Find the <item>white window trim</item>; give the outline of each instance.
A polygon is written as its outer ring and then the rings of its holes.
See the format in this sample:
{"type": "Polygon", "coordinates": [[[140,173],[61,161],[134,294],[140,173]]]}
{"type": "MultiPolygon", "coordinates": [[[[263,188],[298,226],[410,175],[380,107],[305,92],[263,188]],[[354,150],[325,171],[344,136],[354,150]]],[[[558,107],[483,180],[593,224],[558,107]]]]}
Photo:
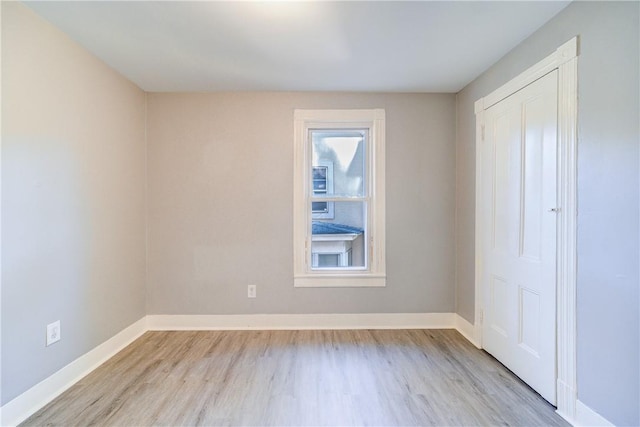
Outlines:
{"type": "Polygon", "coordinates": [[[295,109],[294,114],[294,198],[293,218],[294,256],[294,287],[386,287],[385,222],[385,111],[381,109],[353,110],[305,110],[295,109]],[[369,137],[367,144],[369,160],[367,169],[369,186],[368,193],[371,199],[371,208],[368,216],[366,249],[368,253],[368,270],[363,270],[325,271],[311,270],[311,224],[310,187],[308,169],[305,165],[311,165],[311,152],[308,142],[309,129],[369,129],[369,137]]]}

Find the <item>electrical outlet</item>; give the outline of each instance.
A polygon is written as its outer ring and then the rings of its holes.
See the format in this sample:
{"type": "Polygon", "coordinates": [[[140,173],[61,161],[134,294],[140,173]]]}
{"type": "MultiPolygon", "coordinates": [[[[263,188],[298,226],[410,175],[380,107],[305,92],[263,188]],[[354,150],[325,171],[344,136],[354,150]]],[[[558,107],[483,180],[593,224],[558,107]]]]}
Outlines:
{"type": "Polygon", "coordinates": [[[47,325],[46,347],[60,340],[61,336],[61,332],[60,321],[57,321],[47,325]]]}
{"type": "Polygon", "coordinates": [[[256,285],[248,285],[248,298],[256,298],[257,294],[256,285]]]}

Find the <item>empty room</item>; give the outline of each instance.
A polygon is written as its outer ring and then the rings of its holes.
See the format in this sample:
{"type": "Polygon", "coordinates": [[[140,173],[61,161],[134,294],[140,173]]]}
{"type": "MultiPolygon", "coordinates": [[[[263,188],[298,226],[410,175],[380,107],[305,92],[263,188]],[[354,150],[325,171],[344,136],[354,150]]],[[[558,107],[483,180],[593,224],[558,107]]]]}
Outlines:
{"type": "Polygon", "coordinates": [[[640,1],[146,1],[1,1],[0,425],[190,426],[195,425],[312,426],[640,425],[640,1]]]}

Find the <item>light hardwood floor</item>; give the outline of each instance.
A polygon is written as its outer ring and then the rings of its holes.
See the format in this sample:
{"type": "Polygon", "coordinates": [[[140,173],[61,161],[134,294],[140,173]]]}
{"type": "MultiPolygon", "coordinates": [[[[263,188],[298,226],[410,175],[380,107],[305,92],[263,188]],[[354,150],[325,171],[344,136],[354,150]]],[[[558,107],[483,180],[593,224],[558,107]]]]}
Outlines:
{"type": "Polygon", "coordinates": [[[204,331],[148,332],[27,420],[22,425],[110,425],[114,426],[181,425],[383,425],[387,426],[468,425],[569,425],[554,413],[554,408],[489,355],[468,343],[458,332],[451,330],[327,330],[323,331],[204,331]]]}

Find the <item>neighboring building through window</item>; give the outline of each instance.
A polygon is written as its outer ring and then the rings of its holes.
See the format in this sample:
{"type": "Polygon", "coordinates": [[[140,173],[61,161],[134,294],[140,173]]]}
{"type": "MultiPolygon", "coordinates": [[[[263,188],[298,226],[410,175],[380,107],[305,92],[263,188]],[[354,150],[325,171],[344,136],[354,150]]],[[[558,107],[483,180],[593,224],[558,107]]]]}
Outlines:
{"type": "MultiPolygon", "coordinates": [[[[314,196],[320,197],[329,195],[333,195],[334,188],[333,185],[333,163],[329,162],[318,162],[312,168],[312,183],[314,196]]],[[[334,216],[334,207],[333,202],[323,201],[316,201],[312,203],[312,211],[314,219],[332,219],[334,216]]]]}
{"type": "Polygon", "coordinates": [[[384,229],[384,110],[295,110],[294,183],[294,286],[385,286],[384,229]]]}

